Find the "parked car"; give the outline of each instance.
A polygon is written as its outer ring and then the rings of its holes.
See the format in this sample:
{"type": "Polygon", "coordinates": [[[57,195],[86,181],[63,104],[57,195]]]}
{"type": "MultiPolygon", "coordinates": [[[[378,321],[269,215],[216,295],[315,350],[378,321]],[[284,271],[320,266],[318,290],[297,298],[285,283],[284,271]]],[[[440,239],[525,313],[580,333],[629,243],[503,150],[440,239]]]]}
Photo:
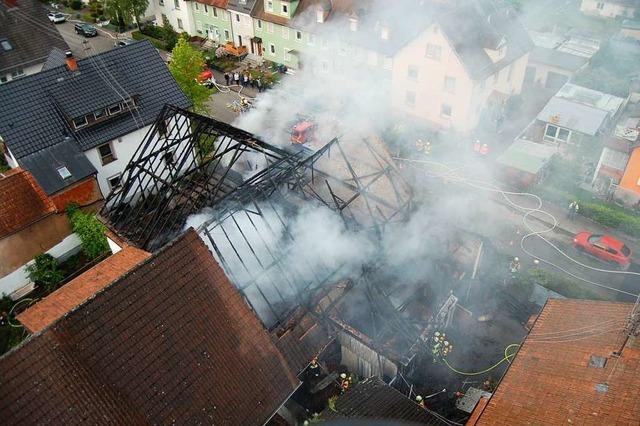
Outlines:
{"type": "Polygon", "coordinates": [[[121,40],[117,40],[114,44],[114,47],[122,47],[127,46],[131,44],[135,43],[135,40],[129,39],[119,39],[121,40]]]}
{"type": "Polygon", "coordinates": [[[49,20],[55,24],[62,23],[66,21],[66,15],[63,14],[59,12],[49,12],[48,15],[49,20]]]}
{"type": "Polygon", "coordinates": [[[91,25],[86,23],[77,23],[74,25],[74,29],[77,34],[80,34],[86,37],[93,37],[98,35],[97,29],[91,25]]]}
{"type": "Polygon", "coordinates": [[[617,264],[624,269],[628,268],[631,262],[631,250],[622,242],[611,236],[607,235],[594,234],[590,232],[583,231],[576,234],[573,241],[574,247],[579,250],[586,252],[604,261],[617,264]]]}

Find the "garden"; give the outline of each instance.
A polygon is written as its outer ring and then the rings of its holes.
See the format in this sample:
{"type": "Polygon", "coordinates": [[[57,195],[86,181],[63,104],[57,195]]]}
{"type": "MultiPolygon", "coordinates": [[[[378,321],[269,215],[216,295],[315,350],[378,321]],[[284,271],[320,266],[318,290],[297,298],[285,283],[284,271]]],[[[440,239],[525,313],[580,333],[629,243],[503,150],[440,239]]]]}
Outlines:
{"type": "Polygon", "coordinates": [[[28,334],[15,318],[18,314],[103,260],[111,254],[108,242],[105,234],[106,228],[93,214],[84,212],[76,206],[72,205],[66,210],[73,232],[77,234],[81,241],[81,250],[77,253],[62,261],[55,258],[49,254],[43,253],[36,256],[32,264],[27,267],[27,272],[31,281],[35,284],[34,290],[16,301],[6,296],[0,299],[0,355],[4,353],[21,342],[28,334]]]}

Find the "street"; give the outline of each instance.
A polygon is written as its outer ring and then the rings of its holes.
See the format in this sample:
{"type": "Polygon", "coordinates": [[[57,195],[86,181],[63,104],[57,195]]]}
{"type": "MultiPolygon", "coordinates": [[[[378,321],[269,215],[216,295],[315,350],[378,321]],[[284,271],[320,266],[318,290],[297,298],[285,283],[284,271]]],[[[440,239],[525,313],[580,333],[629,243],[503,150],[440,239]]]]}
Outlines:
{"type": "Polygon", "coordinates": [[[55,27],[70,47],[73,54],[77,57],[82,58],[113,49],[116,35],[97,26],[98,36],[89,38],[84,37],[75,33],[74,24],[79,21],[74,20],[72,21],[67,21],[63,23],[55,25],[55,27]]]}

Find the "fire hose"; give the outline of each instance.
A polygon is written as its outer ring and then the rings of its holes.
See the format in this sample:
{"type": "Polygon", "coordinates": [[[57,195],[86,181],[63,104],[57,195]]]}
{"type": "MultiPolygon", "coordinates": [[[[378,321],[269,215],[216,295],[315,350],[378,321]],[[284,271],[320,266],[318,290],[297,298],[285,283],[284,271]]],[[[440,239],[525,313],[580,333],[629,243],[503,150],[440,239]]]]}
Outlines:
{"type": "Polygon", "coordinates": [[[520,344],[511,344],[505,348],[504,353],[504,357],[494,365],[484,370],[477,372],[463,372],[458,370],[449,364],[446,358],[443,358],[445,365],[451,370],[458,374],[468,376],[472,376],[484,374],[494,369],[499,366],[505,362],[510,362],[510,358],[514,357],[516,354],[516,352],[508,353],[511,348],[518,347],[519,349],[520,344]]]}

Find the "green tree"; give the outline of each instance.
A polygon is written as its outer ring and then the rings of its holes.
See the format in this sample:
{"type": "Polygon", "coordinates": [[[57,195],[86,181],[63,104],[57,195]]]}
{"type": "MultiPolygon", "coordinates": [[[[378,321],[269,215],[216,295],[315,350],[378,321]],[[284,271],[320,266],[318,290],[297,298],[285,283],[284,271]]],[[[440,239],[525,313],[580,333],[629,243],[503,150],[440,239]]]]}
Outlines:
{"type": "Polygon", "coordinates": [[[106,10],[111,17],[111,18],[115,20],[121,31],[124,31],[127,25],[134,21],[138,27],[140,27],[139,22],[140,17],[144,14],[148,6],[148,0],[110,0],[106,2],[106,10]]]}
{"type": "Polygon", "coordinates": [[[206,87],[201,85],[197,82],[197,78],[204,68],[205,64],[203,56],[201,52],[190,45],[185,38],[180,37],[172,52],[172,58],[169,67],[171,73],[186,96],[191,100],[194,111],[202,113],[207,111],[205,104],[210,95],[210,91],[206,87]]]}
{"type": "Polygon", "coordinates": [[[44,253],[36,256],[33,263],[27,266],[26,270],[31,281],[33,281],[36,285],[41,286],[48,292],[55,290],[64,277],[62,272],[59,268],[58,262],[54,257],[49,254],[44,253]]]}
{"type": "Polygon", "coordinates": [[[107,228],[93,214],[89,214],[82,211],[73,204],[67,207],[67,212],[73,232],[77,234],[81,241],[82,249],[85,254],[91,259],[95,259],[110,251],[110,248],[105,233],[107,228]]]}

